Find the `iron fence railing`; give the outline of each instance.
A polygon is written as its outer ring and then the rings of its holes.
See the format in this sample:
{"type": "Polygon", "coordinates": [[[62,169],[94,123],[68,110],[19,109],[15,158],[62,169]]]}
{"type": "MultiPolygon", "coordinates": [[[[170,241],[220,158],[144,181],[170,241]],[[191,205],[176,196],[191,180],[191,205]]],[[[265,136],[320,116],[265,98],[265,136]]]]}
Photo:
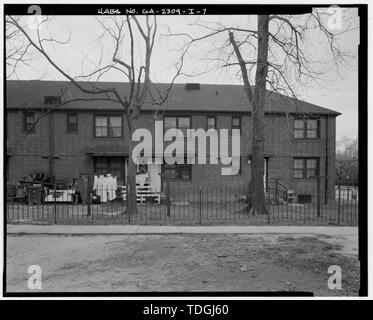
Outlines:
{"type": "Polygon", "coordinates": [[[86,224],[160,224],[164,225],[233,224],[252,225],[269,224],[338,225],[357,225],[359,217],[359,196],[356,190],[337,189],[335,192],[328,194],[294,191],[291,197],[275,188],[266,188],[266,201],[267,214],[253,215],[250,209],[250,194],[245,186],[230,187],[205,185],[196,187],[176,184],[167,189],[170,193],[158,192],[151,187],[138,187],[137,197],[138,201],[137,210],[128,215],[126,191],[124,187],[111,188],[107,186],[88,191],[86,195],[69,189],[60,189],[55,185],[39,187],[29,187],[24,192],[8,193],[6,204],[6,218],[8,223],[86,224]]]}

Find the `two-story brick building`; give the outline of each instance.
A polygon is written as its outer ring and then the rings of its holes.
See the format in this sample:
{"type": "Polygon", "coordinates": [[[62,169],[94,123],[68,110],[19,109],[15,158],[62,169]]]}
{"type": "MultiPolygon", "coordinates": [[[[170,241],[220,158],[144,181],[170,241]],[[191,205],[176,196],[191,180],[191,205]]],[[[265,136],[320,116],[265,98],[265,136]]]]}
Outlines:
{"type": "MultiPolygon", "coordinates": [[[[41,172],[59,179],[72,179],[84,174],[113,173],[124,185],[127,173],[129,133],[122,107],[114,102],[104,101],[78,101],[63,105],[47,113],[50,108],[59,103],[63,92],[62,100],[91,96],[84,95],[68,82],[54,81],[6,81],[7,182],[14,183],[31,173],[41,172]]],[[[166,169],[173,174],[174,182],[186,185],[217,185],[230,186],[245,185],[250,178],[251,138],[252,119],[250,106],[245,96],[242,86],[230,85],[192,84],[194,85],[175,84],[166,102],[160,106],[148,102],[142,108],[139,125],[153,132],[155,120],[163,120],[165,129],[172,127],[181,128],[226,129],[239,128],[241,132],[241,168],[239,174],[232,176],[221,176],[221,164],[208,164],[149,165],[147,169],[154,188],[159,192],[162,188],[162,177],[158,174],[166,169]]],[[[322,193],[334,193],[335,153],[335,133],[337,112],[305,102],[286,97],[277,93],[269,92],[265,115],[266,126],[265,145],[264,182],[276,178],[288,188],[298,191],[315,191],[318,177],[322,193]]],[[[124,96],[128,90],[128,84],[104,82],[100,86],[117,88],[124,96]]],[[[169,86],[165,84],[158,84],[152,90],[153,99],[169,86]]]]}

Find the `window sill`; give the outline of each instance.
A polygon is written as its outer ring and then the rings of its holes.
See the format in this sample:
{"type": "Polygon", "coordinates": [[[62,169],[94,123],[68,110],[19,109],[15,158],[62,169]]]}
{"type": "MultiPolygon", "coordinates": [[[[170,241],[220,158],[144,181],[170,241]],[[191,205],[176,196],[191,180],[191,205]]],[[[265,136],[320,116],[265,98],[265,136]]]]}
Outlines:
{"type": "Polygon", "coordinates": [[[119,137],[112,137],[108,136],[102,137],[95,136],[94,138],[101,139],[119,139],[123,138],[123,136],[119,137]]]}
{"type": "Polygon", "coordinates": [[[298,142],[302,142],[317,141],[321,141],[321,139],[319,138],[293,138],[293,141],[298,142]]]}

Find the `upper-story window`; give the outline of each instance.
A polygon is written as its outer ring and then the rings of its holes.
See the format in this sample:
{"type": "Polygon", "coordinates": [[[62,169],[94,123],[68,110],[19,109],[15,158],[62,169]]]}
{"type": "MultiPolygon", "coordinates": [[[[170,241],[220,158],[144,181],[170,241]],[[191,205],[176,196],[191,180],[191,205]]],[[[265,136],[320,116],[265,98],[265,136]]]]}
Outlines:
{"type": "Polygon", "coordinates": [[[27,132],[34,132],[35,130],[34,125],[35,127],[35,113],[33,112],[25,112],[24,115],[24,131],[27,132]]]}
{"type": "Polygon", "coordinates": [[[294,138],[297,139],[317,139],[319,136],[319,123],[318,119],[294,119],[294,138]]]}
{"type": "Polygon", "coordinates": [[[78,130],[78,115],[75,113],[68,113],[67,116],[67,132],[77,132],[78,130]]]}
{"type": "Polygon", "coordinates": [[[122,117],[120,116],[95,116],[95,136],[98,137],[122,137],[122,117]]]}
{"type": "Polygon", "coordinates": [[[216,129],[216,118],[214,117],[207,117],[207,130],[210,129],[216,129]]]}
{"type": "Polygon", "coordinates": [[[241,129],[241,118],[239,117],[232,117],[232,129],[241,129]]]}
{"type": "Polygon", "coordinates": [[[183,133],[185,138],[187,135],[187,129],[190,129],[191,127],[191,121],[190,117],[164,117],[164,131],[167,131],[168,129],[175,128],[180,129],[183,133]]]}

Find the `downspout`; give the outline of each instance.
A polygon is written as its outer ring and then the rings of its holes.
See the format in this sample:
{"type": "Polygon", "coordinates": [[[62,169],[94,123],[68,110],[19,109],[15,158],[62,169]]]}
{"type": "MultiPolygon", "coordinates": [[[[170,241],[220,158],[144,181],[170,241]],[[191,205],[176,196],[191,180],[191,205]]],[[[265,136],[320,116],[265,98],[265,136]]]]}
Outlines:
{"type": "MultiPolygon", "coordinates": [[[[48,121],[49,125],[48,130],[48,143],[49,145],[48,156],[49,164],[48,162],[49,168],[49,175],[50,179],[53,179],[54,175],[54,140],[53,121],[53,112],[50,112],[48,116],[48,121]]],[[[51,107],[51,105],[48,106],[51,107]]]]}
{"type": "Polygon", "coordinates": [[[329,122],[329,115],[326,115],[326,146],[325,151],[326,149],[325,162],[325,186],[324,190],[325,196],[325,204],[329,203],[328,202],[328,168],[329,164],[328,160],[329,144],[328,142],[329,138],[328,130],[329,122]]]}

